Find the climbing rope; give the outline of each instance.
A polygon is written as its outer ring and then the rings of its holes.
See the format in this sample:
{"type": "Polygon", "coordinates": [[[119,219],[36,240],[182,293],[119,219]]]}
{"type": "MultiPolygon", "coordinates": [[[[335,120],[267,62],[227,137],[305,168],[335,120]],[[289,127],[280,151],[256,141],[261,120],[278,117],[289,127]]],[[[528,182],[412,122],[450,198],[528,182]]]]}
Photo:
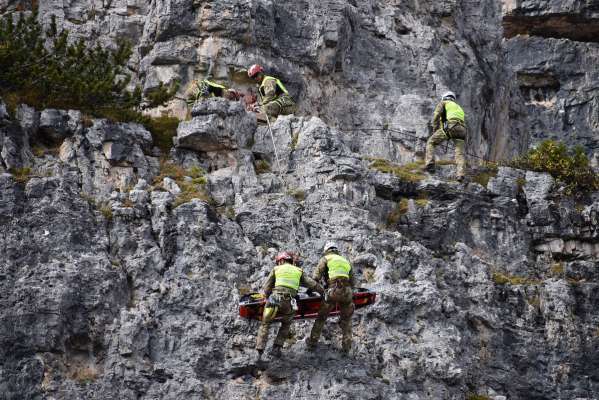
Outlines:
{"type": "MultiPolygon", "coordinates": [[[[362,131],[388,131],[392,132],[397,133],[411,139],[413,143],[417,141],[427,141],[427,139],[408,133],[400,129],[389,127],[376,127],[372,128],[346,128],[338,129],[339,131],[347,133],[347,132],[362,131]]],[[[488,163],[497,163],[497,161],[482,157],[475,154],[464,151],[465,155],[484,161],[488,163]]],[[[449,138],[446,142],[446,153],[447,151],[447,146],[451,146],[451,149],[455,150],[455,144],[449,138]]],[[[516,167],[510,167],[515,169],[524,170],[524,169],[516,167]]]]}
{"type": "MultiPolygon", "coordinates": [[[[278,153],[277,147],[275,142],[271,124],[270,119],[267,113],[263,112],[267,121],[267,125],[272,143],[277,164],[278,174],[282,182],[286,192],[289,192],[289,186],[285,178],[284,178],[278,153]]],[[[294,229],[291,229],[291,232],[296,245],[299,249],[299,242],[294,229]]],[[[260,98],[260,102],[262,105],[264,104],[262,95],[258,89],[258,94],[260,98]]],[[[300,220],[301,218],[301,206],[298,209],[298,214],[300,214],[300,220]]]]}

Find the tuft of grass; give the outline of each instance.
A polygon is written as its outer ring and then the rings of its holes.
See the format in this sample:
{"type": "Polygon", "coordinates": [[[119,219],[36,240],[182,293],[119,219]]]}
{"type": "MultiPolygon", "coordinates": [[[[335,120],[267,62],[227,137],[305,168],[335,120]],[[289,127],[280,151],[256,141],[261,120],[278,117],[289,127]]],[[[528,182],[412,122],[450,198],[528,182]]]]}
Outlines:
{"type": "Polygon", "coordinates": [[[235,210],[233,207],[229,206],[225,209],[224,215],[228,218],[232,220],[234,220],[236,215],[235,210]]]}
{"type": "Polygon", "coordinates": [[[104,216],[106,220],[111,221],[113,218],[113,214],[111,206],[107,203],[102,203],[98,209],[102,214],[104,216]]]}
{"type": "Polygon", "coordinates": [[[81,367],[72,372],[70,378],[75,381],[81,384],[89,384],[95,381],[98,377],[98,373],[96,369],[88,366],[84,366],[86,367],[81,367]]]}
{"type": "Polygon", "coordinates": [[[147,119],[144,124],[152,134],[154,145],[160,149],[163,154],[168,154],[173,145],[173,139],[176,135],[178,126],[180,122],[178,118],[170,116],[162,116],[160,117],[147,119]]]}
{"type": "Polygon", "coordinates": [[[525,177],[521,177],[517,178],[516,182],[518,190],[519,193],[523,192],[523,189],[526,183],[526,181],[525,177]]]}
{"type": "Polygon", "coordinates": [[[540,281],[524,277],[512,276],[507,275],[500,272],[494,271],[492,275],[492,280],[498,285],[534,285],[539,283],[540,281]]]}
{"type": "Polygon", "coordinates": [[[154,178],[153,183],[156,185],[161,184],[164,178],[169,177],[174,180],[178,182],[183,180],[186,175],[186,172],[184,168],[176,164],[165,159],[160,160],[160,169],[159,174],[154,178]]]}
{"type": "Polygon", "coordinates": [[[551,274],[554,276],[562,276],[565,270],[563,263],[554,263],[551,268],[551,274]]]}
{"type": "Polygon", "coordinates": [[[24,168],[18,168],[10,169],[9,171],[14,177],[16,182],[20,183],[25,184],[31,179],[31,168],[26,167],[24,168]]]}
{"type": "Polygon", "coordinates": [[[414,183],[421,181],[425,177],[422,172],[423,162],[419,161],[414,162],[403,165],[398,165],[393,163],[388,160],[377,158],[368,158],[371,162],[369,168],[385,173],[391,173],[398,177],[404,181],[414,183]]]}
{"type": "Polygon", "coordinates": [[[409,205],[409,200],[403,197],[398,203],[397,201],[395,208],[388,214],[386,223],[387,227],[391,227],[395,225],[400,221],[401,217],[407,213],[409,205]]]}
{"type": "Polygon", "coordinates": [[[430,202],[426,194],[427,193],[421,193],[420,195],[415,201],[416,206],[422,208],[426,207],[429,203],[430,202]]]}
{"type": "Polygon", "coordinates": [[[298,201],[304,201],[306,196],[305,191],[304,191],[300,189],[291,189],[286,193],[289,195],[293,197],[298,201]]]}
{"type": "Polygon", "coordinates": [[[446,165],[456,165],[456,162],[453,160],[436,160],[435,163],[435,165],[441,166],[446,165]]]}
{"type": "Polygon", "coordinates": [[[271,172],[271,167],[269,163],[265,160],[261,159],[254,161],[254,164],[255,170],[257,174],[261,174],[271,172]]]}
{"type": "Polygon", "coordinates": [[[39,158],[43,157],[46,153],[46,149],[45,148],[41,146],[36,144],[37,145],[33,145],[31,149],[34,156],[38,158],[39,158]]]}
{"type": "Polygon", "coordinates": [[[363,269],[363,276],[367,283],[371,283],[374,282],[375,278],[374,273],[375,275],[375,269],[370,267],[367,267],[363,269]]]}
{"type": "Polygon", "coordinates": [[[466,395],[466,400],[491,400],[491,398],[485,395],[475,394],[470,393],[466,395]]]}
{"type": "Polygon", "coordinates": [[[153,183],[159,189],[164,178],[168,177],[174,180],[182,191],[177,197],[173,203],[174,208],[180,205],[188,202],[194,199],[199,199],[211,205],[215,204],[214,200],[206,190],[207,179],[204,171],[202,168],[195,166],[187,170],[180,166],[172,162],[165,160],[161,160],[160,167],[160,173],[154,178],[153,183]]]}
{"type": "Polygon", "coordinates": [[[182,204],[189,202],[194,199],[198,199],[207,203],[211,205],[215,205],[214,199],[210,196],[202,185],[195,184],[192,182],[177,182],[181,189],[181,193],[177,197],[173,203],[173,208],[175,208],[182,204]]]}
{"type": "Polygon", "coordinates": [[[472,181],[478,183],[482,186],[486,188],[490,179],[496,176],[498,172],[498,168],[497,164],[491,163],[485,163],[480,171],[476,174],[472,176],[472,181]]]}
{"type": "Polygon", "coordinates": [[[289,145],[292,150],[294,150],[298,147],[297,146],[299,139],[300,134],[298,130],[297,132],[293,133],[292,136],[291,140],[290,145],[289,145]]]}
{"type": "Polygon", "coordinates": [[[132,208],[136,205],[128,198],[126,198],[123,202],[123,207],[132,208]]]}
{"type": "Polygon", "coordinates": [[[95,207],[96,203],[96,199],[92,196],[91,195],[84,192],[80,192],[80,197],[87,202],[90,206],[95,207]]]}

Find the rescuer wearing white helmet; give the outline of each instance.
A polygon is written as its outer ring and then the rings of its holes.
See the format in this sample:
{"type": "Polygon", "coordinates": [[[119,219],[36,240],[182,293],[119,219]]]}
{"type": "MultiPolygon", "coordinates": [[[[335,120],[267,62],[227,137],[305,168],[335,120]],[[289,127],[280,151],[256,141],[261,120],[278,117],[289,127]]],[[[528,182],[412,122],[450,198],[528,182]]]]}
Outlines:
{"type": "Polygon", "coordinates": [[[452,140],[455,145],[455,160],[457,168],[457,180],[462,181],[464,177],[466,165],[464,154],[464,147],[466,135],[465,113],[461,106],[457,104],[455,92],[448,91],[442,95],[441,100],[435,109],[433,116],[432,124],[434,133],[429,138],[426,146],[425,169],[430,172],[434,172],[435,162],[434,157],[435,147],[446,140],[452,140]]]}

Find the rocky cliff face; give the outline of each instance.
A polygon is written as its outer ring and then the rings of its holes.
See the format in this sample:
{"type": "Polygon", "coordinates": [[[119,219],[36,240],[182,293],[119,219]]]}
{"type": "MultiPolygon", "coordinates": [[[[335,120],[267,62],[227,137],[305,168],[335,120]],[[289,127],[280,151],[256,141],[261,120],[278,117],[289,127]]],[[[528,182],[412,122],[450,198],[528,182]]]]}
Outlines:
{"type": "MultiPolygon", "coordinates": [[[[179,77],[184,84],[206,72],[210,60],[216,60],[216,75],[243,84],[237,69],[261,61],[281,76],[300,100],[301,116],[280,117],[273,125],[278,161],[269,132],[238,104],[216,98],[194,106],[190,120],[181,123],[169,155],[153,147],[151,134],[139,125],[87,119],[77,111],[37,110],[22,105],[12,116],[0,104],[0,322],[0,399],[468,399],[593,399],[599,395],[599,266],[599,194],[575,201],[561,196],[558,183],[549,175],[503,168],[487,182],[463,185],[451,180],[452,165],[434,177],[411,172],[394,175],[373,168],[369,156],[403,163],[419,156],[424,144],[403,133],[425,138],[436,95],[448,88],[458,92],[471,118],[468,152],[477,156],[505,158],[550,135],[585,145],[590,155],[597,151],[594,104],[594,43],[582,43],[589,37],[554,22],[594,18],[591,3],[459,1],[448,2],[350,1],[116,1],[39,2],[43,22],[53,13],[75,34],[109,43],[125,35],[137,45],[131,66],[146,89],[179,77]],[[263,368],[252,361],[256,324],[236,317],[239,295],[258,288],[272,266],[272,258],[280,248],[300,251],[310,272],[325,241],[335,239],[352,262],[361,285],[379,292],[378,304],[354,314],[355,347],[350,359],[339,355],[339,328],[330,320],[316,354],[306,352],[303,342],[312,322],[296,322],[283,358],[263,368]]],[[[3,13],[27,7],[28,1],[0,1],[3,13]]]]}

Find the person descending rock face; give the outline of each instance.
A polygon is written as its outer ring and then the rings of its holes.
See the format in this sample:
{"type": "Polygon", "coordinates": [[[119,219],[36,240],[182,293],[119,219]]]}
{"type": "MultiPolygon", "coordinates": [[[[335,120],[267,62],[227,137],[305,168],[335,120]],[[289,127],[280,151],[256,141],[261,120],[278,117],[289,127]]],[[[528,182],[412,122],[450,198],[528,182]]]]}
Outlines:
{"type": "Polygon", "coordinates": [[[252,65],[248,70],[248,76],[259,84],[260,103],[258,119],[265,119],[264,114],[268,115],[268,117],[275,118],[280,115],[287,115],[295,113],[297,109],[296,104],[281,81],[274,77],[265,75],[263,67],[259,65],[252,65]]]}
{"type": "Polygon", "coordinates": [[[336,243],[330,242],[324,246],[324,255],[320,260],[313,276],[314,281],[320,282],[323,279],[327,280],[327,290],[316,320],[312,328],[307,344],[308,349],[313,350],[316,346],[327,318],[330,312],[334,308],[336,304],[339,304],[340,312],[339,324],[342,331],[342,348],[345,354],[348,354],[352,346],[352,327],[351,318],[354,312],[353,295],[353,288],[355,284],[354,276],[352,267],[348,260],[340,255],[336,243]]]}
{"type": "Polygon", "coordinates": [[[257,337],[256,346],[260,359],[268,340],[269,330],[269,326],[272,321],[277,315],[281,317],[281,324],[273,345],[271,353],[273,357],[280,357],[281,353],[281,348],[289,334],[290,329],[297,307],[295,303],[295,297],[300,286],[301,285],[318,292],[324,296],[324,290],[322,286],[305,274],[302,269],[294,265],[294,256],[286,251],[278,255],[275,259],[276,265],[269,275],[263,287],[262,292],[268,299],[264,311],[257,337]]]}
{"type": "Polygon", "coordinates": [[[455,159],[457,167],[457,180],[463,181],[466,165],[464,155],[464,143],[466,136],[466,132],[465,115],[463,110],[456,102],[456,95],[451,91],[444,94],[441,101],[435,109],[432,123],[434,132],[428,140],[426,145],[425,168],[428,172],[433,172],[435,164],[434,157],[435,147],[444,141],[451,140],[455,143],[455,159]]]}
{"type": "Polygon", "coordinates": [[[188,105],[192,106],[198,101],[212,97],[222,97],[232,101],[239,100],[242,94],[232,89],[227,89],[226,86],[216,83],[208,79],[205,79],[201,81],[194,81],[186,96],[188,105]]]}

